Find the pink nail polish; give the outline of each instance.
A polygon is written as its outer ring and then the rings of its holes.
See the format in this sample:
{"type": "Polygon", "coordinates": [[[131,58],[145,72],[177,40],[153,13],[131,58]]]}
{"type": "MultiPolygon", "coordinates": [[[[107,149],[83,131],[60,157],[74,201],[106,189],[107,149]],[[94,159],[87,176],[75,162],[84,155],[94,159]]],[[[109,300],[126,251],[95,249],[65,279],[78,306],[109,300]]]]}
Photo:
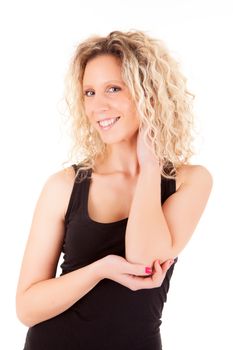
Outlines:
{"type": "Polygon", "coordinates": [[[145,273],[151,274],[152,273],[152,269],[150,267],[146,267],[145,269],[145,273]]]}

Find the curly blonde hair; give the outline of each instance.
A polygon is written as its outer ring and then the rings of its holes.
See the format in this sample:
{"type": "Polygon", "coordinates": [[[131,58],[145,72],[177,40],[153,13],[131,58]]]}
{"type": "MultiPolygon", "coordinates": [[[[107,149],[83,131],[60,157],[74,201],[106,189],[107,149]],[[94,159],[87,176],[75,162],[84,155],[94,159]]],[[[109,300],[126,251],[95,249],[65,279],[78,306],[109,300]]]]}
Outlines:
{"type": "Polygon", "coordinates": [[[164,43],[160,40],[149,37],[144,31],[132,30],[127,32],[113,31],[106,36],[93,35],[78,45],[71,60],[65,80],[65,98],[68,108],[68,113],[71,123],[71,130],[72,144],[70,152],[70,160],[78,164],[78,170],[75,177],[78,177],[81,170],[93,169],[95,165],[95,160],[97,156],[105,157],[106,147],[97,131],[92,128],[85,113],[82,83],[86,65],[89,60],[99,55],[109,54],[121,59],[122,78],[129,89],[130,94],[138,109],[140,120],[139,130],[144,126],[145,130],[144,140],[156,155],[162,165],[161,174],[164,178],[175,179],[179,168],[184,164],[190,164],[189,160],[194,153],[192,146],[194,126],[194,119],[192,111],[192,102],[195,96],[186,89],[186,80],[179,68],[179,64],[169,53],[164,43]]]}

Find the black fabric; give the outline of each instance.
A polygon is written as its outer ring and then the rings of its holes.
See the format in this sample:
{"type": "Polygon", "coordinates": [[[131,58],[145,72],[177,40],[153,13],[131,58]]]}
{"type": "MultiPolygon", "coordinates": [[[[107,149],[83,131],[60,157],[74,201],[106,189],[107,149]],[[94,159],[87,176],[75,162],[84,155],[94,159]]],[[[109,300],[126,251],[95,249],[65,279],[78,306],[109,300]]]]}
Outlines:
{"type": "MultiPolygon", "coordinates": [[[[27,333],[24,350],[45,350],[49,349],[84,350],[130,350],[162,350],[160,331],[162,312],[169,288],[172,274],[178,258],[177,256],[174,263],[168,271],[162,285],[158,288],[146,289],[134,291],[118,283],[108,279],[103,279],[90,291],[64,312],[50,319],[29,328],[27,333]]],[[[87,265],[109,254],[114,254],[125,257],[125,231],[128,218],[109,223],[96,222],[89,217],[87,207],[88,194],[92,170],[90,169],[86,172],[87,177],[81,182],[75,180],[65,218],[65,235],[62,250],[64,254],[61,266],[62,275],[87,265]]],[[[161,205],[172,194],[177,190],[175,180],[161,177],[161,205]]],[[[77,166],[73,164],[74,169],[77,170],[77,166]]]]}

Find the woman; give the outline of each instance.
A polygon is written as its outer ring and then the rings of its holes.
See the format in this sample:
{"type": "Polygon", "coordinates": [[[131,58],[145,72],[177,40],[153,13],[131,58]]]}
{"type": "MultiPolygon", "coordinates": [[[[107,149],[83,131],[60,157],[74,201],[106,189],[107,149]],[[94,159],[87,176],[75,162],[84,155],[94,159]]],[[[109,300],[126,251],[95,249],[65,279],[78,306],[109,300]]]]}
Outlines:
{"type": "Polygon", "coordinates": [[[212,176],[204,166],[190,164],[189,160],[193,153],[191,146],[193,123],[191,108],[192,95],[186,89],[186,80],[179,70],[178,65],[161,42],[151,38],[142,31],[131,31],[127,32],[113,31],[107,37],[93,36],[79,44],[71,62],[67,78],[67,91],[66,98],[72,119],[74,142],[73,151],[75,155],[84,154],[82,160],[50,176],[44,186],[37,203],[19,277],[16,298],[17,314],[22,323],[29,327],[23,350],[52,349],[112,349],[135,349],[152,350],[162,349],[160,329],[163,306],[166,301],[171,277],[179,254],[187,244],[203,212],[212,188],[212,176]],[[56,277],[56,270],[61,251],[64,255],[61,275],[56,277]]]}

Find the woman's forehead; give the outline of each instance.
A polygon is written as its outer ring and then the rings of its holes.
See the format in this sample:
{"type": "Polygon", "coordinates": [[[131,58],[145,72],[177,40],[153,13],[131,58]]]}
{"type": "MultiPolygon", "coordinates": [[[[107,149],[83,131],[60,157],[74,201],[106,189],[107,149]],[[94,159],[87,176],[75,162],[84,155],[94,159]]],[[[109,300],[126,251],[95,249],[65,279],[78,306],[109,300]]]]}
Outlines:
{"type": "Polygon", "coordinates": [[[83,82],[84,85],[87,86],[93,84],[93,79],[95,83],[97,81],[103,83],[101,84],[105,84],[109,82],[114,82],[123,83],[121,69],[121,65],[113,58],[114,59],[107,57],[98,57],[95,59],[93,59],[89,62],[87,64],[84,71],[83,82]]]}

